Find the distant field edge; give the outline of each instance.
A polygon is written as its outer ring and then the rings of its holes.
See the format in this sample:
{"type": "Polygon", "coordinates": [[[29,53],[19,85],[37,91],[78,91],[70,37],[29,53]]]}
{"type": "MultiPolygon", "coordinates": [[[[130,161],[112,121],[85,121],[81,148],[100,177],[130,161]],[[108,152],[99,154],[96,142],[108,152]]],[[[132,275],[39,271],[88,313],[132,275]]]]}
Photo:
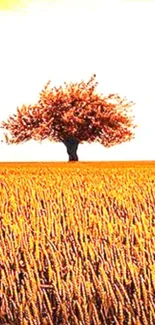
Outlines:
{"type": "Polygon", "coordinates": [[[25,165],[42,167],[45,166],[57,167],[57,166],[62,167],[73,167],[77,168],[81,166],[86,166],[86,165],[91,167],[104,166],[102,167],[111,166],[140,166],[138,165],[146,166],[155,165],[155,160],[148,160],[124,161],[126,160],[119,161],[115,160],[117,161],[91,161],[67,162],[53,161],[55,162],[49,161],[17,161],[7,162],[9,161],[4,162],[0,162],[0,167],[4,166],[4,165],[9,167],[10,166],[16,166],[18,165],[23,166],[25,165]]]}

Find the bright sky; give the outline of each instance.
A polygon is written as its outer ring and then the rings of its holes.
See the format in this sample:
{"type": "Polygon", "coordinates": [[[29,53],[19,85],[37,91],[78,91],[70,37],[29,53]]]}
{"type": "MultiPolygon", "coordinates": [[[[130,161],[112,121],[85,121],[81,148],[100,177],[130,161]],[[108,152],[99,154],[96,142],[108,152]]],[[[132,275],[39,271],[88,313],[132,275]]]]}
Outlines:
{"type": "MultiPolygon", "coordinates": [[[[154,17],[155,9],[155,1],[99,0],[47,0],[24,0],[0,1],[0,121],[7,119],[9,115],[16,113],[16,107],[26,103],[30,104],[36,101],[39,92],[50,78],[53,85],[58,85],[65,81],[79,81],[83,79],[88,80],[92,73],[96,73],[100,92],[107,94],[116,92],[137,103],[134,107],[135,121],[139,126],[136,131],[135,140],[108,149],[98,144],[81,144],[78,150],[79,160],[84,161],[103,160],[155,160],[154,142],[155,138],[155,129],[154,125],[155,115],[155,50],[154,43],[155,21],[154,17]]],[[[34,141],[30,141],[24,144],[13,145],[1,144],[0,161],[67,161],[68,159],[65,146],[61,143],[56,144],[45,140],[41,144],[34,141]]],[[[3,140],[3,129],[0,134],[3,140]]]]}

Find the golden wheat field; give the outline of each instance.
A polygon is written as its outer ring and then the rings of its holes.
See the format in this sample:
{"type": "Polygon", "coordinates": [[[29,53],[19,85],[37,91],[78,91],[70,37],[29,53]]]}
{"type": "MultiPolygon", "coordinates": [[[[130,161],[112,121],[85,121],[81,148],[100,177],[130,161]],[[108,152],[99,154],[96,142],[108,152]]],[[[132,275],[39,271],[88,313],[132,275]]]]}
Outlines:
{"type": "Polygon", "coordinates": [[[151,163],[79,163],[6,163],[0,164],[0,324],[25,325],[59,325],[101,325],[155,325],[155,165],[151,163]]]}

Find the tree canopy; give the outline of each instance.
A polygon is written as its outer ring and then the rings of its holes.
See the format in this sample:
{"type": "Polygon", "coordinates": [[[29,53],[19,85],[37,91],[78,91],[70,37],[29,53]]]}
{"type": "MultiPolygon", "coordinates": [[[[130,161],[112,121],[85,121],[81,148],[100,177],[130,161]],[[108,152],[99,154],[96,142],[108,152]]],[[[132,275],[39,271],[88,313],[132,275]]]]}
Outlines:
{"type": "Polygon", "coordinates": [[[109,147],[126,141],[130,141],[134,136],[134,131],[135,126],[133,122],[134,118],[132,115],[132,108],[134,104],[132,101],[129,102],[126,97],[122,98],[117,94],[110,94],[107,96],[98,93],[96,89],[98,82],[96,82],[96,75],[94,75],[86,82],[82,81],[78,83],[66,83],[62,86],[50,88],[50,81],[46,84],[40,93],[38,102],[33,105],[24,105],[19,109],[17,106],[17,113],[7,119],[9,120],[1,122],[1,127],[9,131],[10,131],[11,138],[5,133],[5,140],[8,144],[13,143],[20,143],[32,139],[41,141],[47,138],[51,141],[59,142],[71,136],[78,140],[79,143],[96,141],[102,144],[106,147],[109,147]]]}

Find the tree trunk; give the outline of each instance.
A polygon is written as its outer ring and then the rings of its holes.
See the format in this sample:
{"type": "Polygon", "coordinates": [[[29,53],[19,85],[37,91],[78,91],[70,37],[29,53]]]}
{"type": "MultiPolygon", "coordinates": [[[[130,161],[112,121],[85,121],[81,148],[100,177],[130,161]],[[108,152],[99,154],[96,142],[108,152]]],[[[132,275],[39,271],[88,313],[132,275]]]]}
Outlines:
{"type": "Polygon", "coordinates": [[[62,140],[62,141],[65,145],[67,150],[67,152],[69,156],[69,161],[78,161],[77,149],[78,149],[79,142],[76,138],[72,137],[67,137],[67,138],[62,140]]]}

